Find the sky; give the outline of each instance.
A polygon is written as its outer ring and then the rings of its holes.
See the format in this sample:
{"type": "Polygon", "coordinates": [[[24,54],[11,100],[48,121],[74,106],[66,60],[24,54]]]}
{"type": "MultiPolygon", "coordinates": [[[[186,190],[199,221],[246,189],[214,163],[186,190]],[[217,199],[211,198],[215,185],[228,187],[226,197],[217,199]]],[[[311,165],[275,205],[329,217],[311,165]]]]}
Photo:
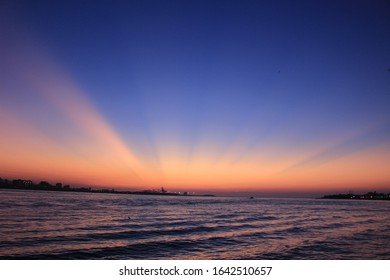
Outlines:
{"type": "Polygon", "coordinates": [[[387,1],[149,1],[1,1],[0,11],[0,178],[21,178],[66,183],[78,186],[109,187],[138,190],[164,187],[171,191],[292,193],[390,191],[390,5],[387,1]]]}

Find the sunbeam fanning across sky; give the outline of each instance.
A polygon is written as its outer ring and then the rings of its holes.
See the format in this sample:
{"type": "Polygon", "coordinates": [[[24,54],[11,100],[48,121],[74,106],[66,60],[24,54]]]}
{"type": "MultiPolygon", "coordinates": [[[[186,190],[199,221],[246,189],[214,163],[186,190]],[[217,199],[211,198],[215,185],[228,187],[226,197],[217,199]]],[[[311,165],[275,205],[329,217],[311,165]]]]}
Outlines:
{"type": "MultiPolygon", "coordinates": [[[[41,50],[23,46],[21,41],[12,41],[10,37],[7,41],[15,44],[11,52],[3,52],[4,61],[13,64],[8,66],[11,71],[6,74],[12,75],[18,83],[18,88],[12,83],[4,81],[1,126],[2,130],[7,132],[2,136],[2,146],[7,157],[1,164],[3,169],[14,170],[18,176],[27,174],[36,178],[47,176],[82,183],[86,183],[115,185],[127,180],[139,184],[144,183],[140,177],[154,171],[143,167],[142,163],[134,154],[129,146],[122,140],[118,134],[94,107],[83,92],[71,81],[60,70],[41,50]],[[118,182],[115,178],[122,178],[118,182]]],[[[27,41],[26,37],[24,43],[31,47],[38,44],[33,41],[27,41]]]]}
{"type": "Polygon", "coordinates": [[[301,193],[359,190],[390,190],[390,71],[390,51],[388,4],[383,1],[348,3],[281,3],[262,1],[226,1],[222,2],[198,1],[113,1],[108,6],[96,3],[90,6],[78,2],[56,3],[41,0],[37,5],[29,1],[9,2],[2,6],[0,29],[0,177],[58,181],[81,186],[143,189],[164,187],[174,191],[301,193]]]}

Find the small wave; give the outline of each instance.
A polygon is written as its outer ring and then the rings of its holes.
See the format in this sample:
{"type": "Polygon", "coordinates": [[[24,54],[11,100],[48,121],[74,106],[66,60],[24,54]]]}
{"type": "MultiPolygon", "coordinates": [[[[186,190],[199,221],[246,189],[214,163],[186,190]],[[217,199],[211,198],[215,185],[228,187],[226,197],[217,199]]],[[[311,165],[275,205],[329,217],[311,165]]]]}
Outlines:
{"type": "Polygon", "coordinates": [[[295,235],[304,233],[308,231],[309,230],[308,228],[304,228],[295,226],[287,228],[286,229],[278,230],[272,232],[269,234],[278,235],[295,235]]]}
{"type": "Polygon", "coordinates": [[[34,208],[47,207],[52,207],[53,205],[52,203],[44,202],[34,202],[36,203],[32,203],[30,206],[34,208]]]}
{"type": "Polygon", "coordinates": [[[46,259],[55,260],[78,259],[115,259],[119,258],[134,259],[172,258],[176,255],[184,254],[189,256],[189,254],[194,253],[198,251],[209,250],[213,248],[226,246],[239,243],[239,241],[227,238],[217,237],[213,237],[201,240],[180,240],[164,241],[146,242],[117,247],[110,247],[95,249],[89,249],[88,251],[80,250],[76,250],[53,254],[44,253],[38,254],[17,255],[7,256],[7,259],[46,259]]]}

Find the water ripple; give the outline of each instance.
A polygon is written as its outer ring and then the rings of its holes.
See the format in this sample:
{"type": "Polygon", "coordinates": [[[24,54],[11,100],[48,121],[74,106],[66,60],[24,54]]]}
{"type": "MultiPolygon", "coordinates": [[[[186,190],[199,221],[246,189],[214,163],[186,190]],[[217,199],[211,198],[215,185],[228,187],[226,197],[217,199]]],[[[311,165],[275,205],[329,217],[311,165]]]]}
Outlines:
{"type": "Polygon", "coordinates": [[[304,199],[259,199],[211,197],[174,197],[67,193],[0,190],[0,259],[390,259],[390,204],[373,201],[343,201],[304,199]]]}

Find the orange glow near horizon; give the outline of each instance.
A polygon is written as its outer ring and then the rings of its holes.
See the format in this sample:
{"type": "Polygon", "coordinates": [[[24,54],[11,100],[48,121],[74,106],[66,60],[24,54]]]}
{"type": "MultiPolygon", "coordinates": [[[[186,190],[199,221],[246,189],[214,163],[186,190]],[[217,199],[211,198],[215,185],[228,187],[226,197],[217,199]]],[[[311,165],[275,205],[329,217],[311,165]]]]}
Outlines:
{"type": "Polygon", "coordinates": [[[118,135],[93,111],[86,111],[87,107],[81,108],[79,102],[78,109],[88,113],[72,115],[70,122],[79,121],[75,126],[85,128],[84,133],[76,137],[72,134],[68,137],[56,140],[34,128],[26,119],[19,119],[15,113],[2,110],[1,117],[1,130],[8,132],[0,141],[1,147],[8,147],[2,151],[0,168],[3,172],[2,176],[19,177],[91,186],[147,188],[157,188],[161,186],[176,190],[209,191],[302,191],[333,190],[353,188],[355,190],[371,188],[386,188],[389,183],[390,166],[388,162],[390,155],[390,145],[377,146],[325,161],[303,165],[298,164],[313,156],[313,148],[299,149],[280,155],[277,146],[254,150],[238,160],[239,142],[222,155],[212,154],[214,144],[199,146],[189,160],[182,153],[179,143],[173,143],[177,148],[164,148],[164,143],[159,148],[159,160],[160,166],[140,160],[133,156],[118,135]]]}

